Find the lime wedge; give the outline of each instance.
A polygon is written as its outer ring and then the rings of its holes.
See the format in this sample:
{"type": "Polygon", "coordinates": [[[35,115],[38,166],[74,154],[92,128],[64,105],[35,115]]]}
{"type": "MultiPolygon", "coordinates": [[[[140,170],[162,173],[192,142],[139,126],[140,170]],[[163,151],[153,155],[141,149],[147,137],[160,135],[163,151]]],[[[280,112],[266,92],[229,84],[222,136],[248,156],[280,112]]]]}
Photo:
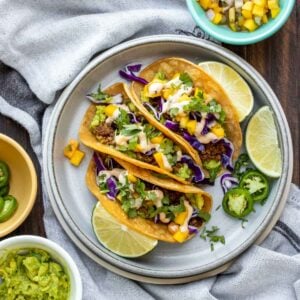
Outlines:
{"type": "Polygon", "coordinates": [[[210,61],[208,62],[203,62],[199,63],[200,67],[220,84],[223,88],[227,94],[233,106],[236,110],[238,114],[239,122],[244,121],[245,117],[249,115],[253,108],[254,101],[253,97],[252,92],[245,80],[232,68],[222,63],[210,61]]]}
{"type": "Polygon", "coordinates": [[[100,243],[115,254],[125,257],[138,257],[144,255],[153,249],[154,249],[158,242],[157,240],[148,237],[128,228],[128,227],[119,223],[117,219],[110,215],[103,207],[99,201],[95,206],[92,217],[92,225],[95,233],[100,243]]]}
{"type": "Polygon", "coordinates": [[[277,132],[272,112],[268,106],[265,106],[261,108],[254,114],[249,122],[246,132],[246,147],[249,155],[252,161],[257,168],[262,172],[267,175],[271,177],[277,178],[281,175],[282,167],[282,163],[281,152],[279,146],[277,132]]]}

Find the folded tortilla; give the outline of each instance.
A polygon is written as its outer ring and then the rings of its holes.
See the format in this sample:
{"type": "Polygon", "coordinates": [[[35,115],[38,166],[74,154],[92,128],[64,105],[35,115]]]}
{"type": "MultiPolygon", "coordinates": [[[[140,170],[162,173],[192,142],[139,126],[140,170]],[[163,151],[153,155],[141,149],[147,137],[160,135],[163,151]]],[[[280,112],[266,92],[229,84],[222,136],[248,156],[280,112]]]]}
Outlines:
{"type": "MultiPolygon", "coordinates": [[[[90,191],[107,211],[121,223],[138,232],[158,240],[173,243],[177,243],[168,229],[168,224],[159,223],[154,223],[152,220],[139,217],[129,218],[123,210],[119,201],[109,199],[105,194],[101,193],[96,181],[96,165],[93,159],[92,159],[88,167],[86,175],[86,182],[87,186],[90,191]]],[[[174,191],[182,193],[195,194],[200,194],[204,200],[204,204],[201,210],[204,212],[210,213],[212,205],[212,199],[210,194],[194,186],[181,184],[174,180],[170,179],[164,179],[156,177],[147,170],[140,168],[118,158],[114,158],[123,168],[136,177],[146,182],[148,182],[164,190],[174,191]]],[[[189,237],[190,239],[193,235],[191,233],[189,237]]],[[[201,226],[198,229],[205,223],[203,222],[201,226]]]]}
{"type": "MultiPolygon", "coordinates": [[[[113,147],[113,146],[104,144],[97,140],[95,136],[90,129],[90,125],[92,121],[96,111],[96,104],[91,104],[88,108],[83,118],[79,131],[79,137],[82,143],[96,151],[101,152],[128,162],[141,168],[144,168],[153,171],[157,173],[163,174],[180,182],[186,184],[191,183],[169,171],[156,165],[151,164],[131,157],[113,147]]],[[[130,91],[127,86],[123,83],[116,83],[105,90],[105,93],[111,96],[121,94],[124,99],[132,100],[130,91]]],[[[181,139],[177,144],[177,139],[171,134],[173,138],[169,138],[176,144],[181,148],[183,152],[187,152],[189,150],[189,146],[186,142],[182,143],[181,139]]]]}
{"type": "MultiPolygon", "coordinates": [[[[239,155],[242,143],[242,134],[236,111],[232,105],[226,93],[222,87],[209,75],[198,66],[190,61],[177,57],[163,58],[152,63],[142,70],[138,76],[150,82],[152,81],[157,73],[161,72],[166,75],[166,79],[171,80],[176,73],[187,73],[192,80],[195,88],[200,88],[203,92],[216,100],[222,107],[226,114],[225,127],[226,136],[232,143],[234,147],[233,157],[234,161],[239,155]]],[[[143,84],[136,82],[132,82],[131,88],[132,96],[134,102],[138,108],[145,116],[150,123],[161,131],[170,138],[175,140],[182,145],[185,144],[189,154],[195,161],[201,161],[198,151],[191,146],[181,135],[175,133],[159,122],[155,117],[150,114],[143,104],[141,97],[141,93],[144,88],[143,84]]]]}

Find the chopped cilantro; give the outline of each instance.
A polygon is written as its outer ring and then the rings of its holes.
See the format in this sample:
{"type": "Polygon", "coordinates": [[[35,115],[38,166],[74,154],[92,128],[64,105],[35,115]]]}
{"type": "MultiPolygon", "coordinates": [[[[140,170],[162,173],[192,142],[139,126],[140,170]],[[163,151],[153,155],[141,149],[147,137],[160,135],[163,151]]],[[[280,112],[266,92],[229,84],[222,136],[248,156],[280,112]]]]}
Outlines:
{"type": "Polygon", "coordinates": [[[99,84],[98,88],[96,93],[92,93],[88,96],[90,96],[96,100],[101,101],[103,101],[103,103],[107,103],[107,102],[111,101],[112,97],[107,94],[106,93],[102,91],[101,86],[101,84],[99,84]]]}
{"type": "Polygon", "coordinates": [[[183,83],[185,85],[191,87],[193,84],[193,82],[191,78],[188,73],[182,73],[179,78],[183,83]]]}
{"type": "Polygon", "coordinates": [[[207,223],[210,219],[211,217],[210,213],[202,211],[201,209],[198,213],[198,216],[202,219],[207,223]]]}
{"type": "Polygon", "coordinates": [[[169,110],[169,114],[172,118],[176,117],[179,111],[179,108],[172,108],[169,110]]]}
{"type": "Polygon", "coordinates": [[[160,71],[155,74],[155,78],[161,80],[165,80],[166,78],[165,74],[162,72],[160,71]]]}
{"type": "Polygon", "coordinates": [[[137,215],[137,210],[134,208],[130,208],[127,213],[127,214],[129,218],[133,218],[137,217],[138,213],[137,215]]]}
{"type": "Polygon", "coordinates": [[[219,230],[220,229],[216,226],[212,226],[212,229],[210,230],[206,229],[206,227],[205,226],[202,232],[201,231],[200,238],[201,238],[206,241],[208,238],[210,243],[211,249],[211,251],[214,251],[214,243],[216,243],[220,242],[223,244],[225,244],[225,239],[224,235],[216,235],[216,234],[219,230]]]}
{"type": "Polygon", "coordinates": [[[131,138],[128,143],[128,150],[135,151],[136,148],[138,143],[138,136],[135,136],[131,138]]]}
{"type": "Polygon", "coordinates": [[[149,140],[150,139],[151,139],[157,136],[161,135],[161,132],[156,129],[156,128],[149,124],[146,124],[144,127],[144,132],[149,140]]]}
{"type": "Polygon", "coordinates": [[[174,152],[174,143],[169,139],[165,138],[160,145],[160,148],[165,155],[170,154],[174,152]]]}
{"type": "Polygon", "coordinates": [[[147,192],[147,196],[146,196],[148,200],[154,201],[157,200],[157,196],[155,192],[147,192]]]}
{"type": "Polygon", "coordinates": [[[122,130],[120,132],[121,135],[127,136],[131,136],[136,135],[142,131],[142,129],[139,125],[135,124],[124,124],[122,130]]]}
{"type": "Polygon", "coordinates": [[[138,179],[136,183],[135,182],[135,187],[136,191],[142,199],[145,199],[147,195],[146,191],[145,190],[145,183],[142,181],[138,179]]]}
{"type": "Polygon", "coordinates": [[[180,204],[178,205],[170,205],[168,208],[169,211],[173,213],[177,213],[184,212],[186,209],[184,205],[184,201],[182,196],[180,199],[180,204]]]}
{"type": "Polygon", "coordinates": [[[130,118],[128,114],[124,109],[120,108],[119,111],[120,112],[118,117],[114,122],[116,125],[119,131],[121,131],[124,127],[124,125],[126,125],[130,124],[130,118]]]}

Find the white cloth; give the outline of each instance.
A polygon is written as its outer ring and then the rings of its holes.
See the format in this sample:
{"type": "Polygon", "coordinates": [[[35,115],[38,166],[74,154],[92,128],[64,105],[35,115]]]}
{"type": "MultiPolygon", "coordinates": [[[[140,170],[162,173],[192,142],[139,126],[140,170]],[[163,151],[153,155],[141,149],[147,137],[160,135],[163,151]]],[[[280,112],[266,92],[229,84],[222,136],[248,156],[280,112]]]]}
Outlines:
{"type": "MultiPolygon", "coordinates": [[[[104,0],[100,1],[58,0],[47,1],[43,0],[0,0],[0,60],[18,71],[27,81],[31,89],[43,103],[50,104],[44,115],[43,124],[47,124],[53,107],[56,93],[67,85],[95,54],[127,39],[150,34],[185,32],[189,34],[207,38],[198,28],[193,30],[194,24],[186,8],[184,0],[104,0]]],[[[176,286],[163,286],[137,283],[114,274],[97,265],[77,249],[63,231],[54,214],[47,196],[44,190],[44,201],[45,211],[44,220],[47,237],[62,245],[74,258],[80,270],[84,287],[84,299],[135,299],[281,299],[300,299],[300,193],[298,188],[293,185],[283,215],[269,236],[261,246],[254,246],[237,259],[230,269],[218,276],[200,281],[176,286]]],[[[34,100],[19,104],[17,99],[0,98],[0,113],[12,118],[21,124],[28,130],[33,148],[41,163],[41,133],[36,115],[37,107],[41,104],[34,100]]],[[[8,84],[18,86],[20,80],[12,80],[8,84]]]]}

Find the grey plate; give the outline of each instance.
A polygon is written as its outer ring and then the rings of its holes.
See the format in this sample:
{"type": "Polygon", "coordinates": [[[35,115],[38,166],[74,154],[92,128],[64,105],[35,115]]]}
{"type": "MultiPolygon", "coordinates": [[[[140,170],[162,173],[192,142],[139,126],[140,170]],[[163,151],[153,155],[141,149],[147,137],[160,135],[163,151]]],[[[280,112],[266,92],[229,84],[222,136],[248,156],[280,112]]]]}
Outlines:
{"type": "MultiPolygon", "coordinates": [[[[46,187],[54,210],[62,225],[71,238],[83,251],[97,262],[114,271],[128,277],[149,282],[171,283],[188,281],[224,270],[228,263],[244,251],[257,240],[262,240],[267,234],[278,217],[285,202],[291,180],[292,170],[292,146],[289,128],[284,114],[277,98],[269,86],[259,74],[248,64],[236,55],[225,49],[207,41],[179,36],[157,36],[138,39],[124,43],[109,50],[95,58],[75,79],[64,91],[55,107],[48,127],[44,149],[44,160],[46,187]],[[221,202],[222,192],[219,184],[206,189],[213,194],[214,200],[211,220],[208,227],[215,225],[220,227],[221,233],[225,235],[226,245],[216,245],[215,251],[211,252],[209,244],[197,237],[182,245],[176,245],[160,242],[157,248],[147,255],[137,259],[126,259],[118,256],[103,247],[97,240],[94,234],[90,223],[92,210],[96,201],[86,188],[84,178],[87,165],[92,153],[90,149],[82,147],[88,156],[78,169],[71,166],[62,154],[63,148],[71,137],[76,138],[82,117],[89,104],[85,99],[85,95],[95,89],[100,81],[104,87],[121,80],[118,76],[118,70],[123,66],[129,63],[141,62],[146,65],[159,57],[180,56],[195,62],[211,60],[223,62],[231,66],[245,78],[252,89],[255,99],[254,113],[261,105],[269,105],[274,112],[283,160],[283,169],[282,176],[271,184],[271,192],[268,200],[264,206],[256,206],[256,213],[251,214],[244,230],[239,221],[229,218],[221,209],[215,210],[221,202]]],[[[241,125],[246,125],[247,120],[241,125]]]]}

